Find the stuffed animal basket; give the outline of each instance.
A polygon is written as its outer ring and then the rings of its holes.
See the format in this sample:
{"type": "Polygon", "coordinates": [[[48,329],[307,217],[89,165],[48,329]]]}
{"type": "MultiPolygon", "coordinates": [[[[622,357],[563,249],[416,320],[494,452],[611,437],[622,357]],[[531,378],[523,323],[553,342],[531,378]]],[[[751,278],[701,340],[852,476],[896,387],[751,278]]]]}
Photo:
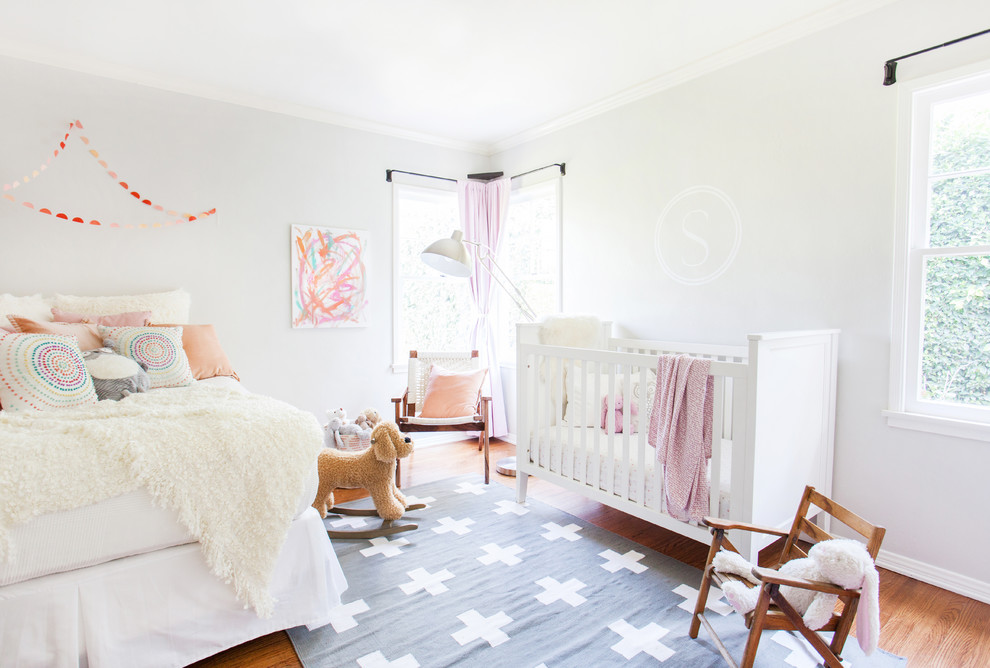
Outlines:
{"type": "Polygon", "coordinates": [[[371,441],[371,430],[366,430],[366,433],[358,434],[339,434],[342,444],[338,449],[349,451],[361,451],[370,447],[371,441]]]}

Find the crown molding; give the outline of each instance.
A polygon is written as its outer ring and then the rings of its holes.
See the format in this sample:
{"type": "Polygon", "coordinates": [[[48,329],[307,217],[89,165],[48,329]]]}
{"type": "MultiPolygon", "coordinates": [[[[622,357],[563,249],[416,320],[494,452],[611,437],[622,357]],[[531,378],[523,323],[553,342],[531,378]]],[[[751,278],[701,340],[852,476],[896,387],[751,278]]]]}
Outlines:
{"type": "Polygon", "coordinates": [[[837,5],[763,34],[671,72],[625,90],[548,122],[492,143],[463,141],[346,115],[309,106],[290,103],[214,86],[199,84],[177,77],[167,77],[95,59],[88,59],[64,52],[42,50],[26,45],[0,44],[0,55],[11,58],[157,89],[265,111],[488,157],[695,79],[712,72],[885,6],[898,0],[846,0],[837,5]]]}
{"type": "Polygon", "coordinates": [[[10,45],[0,45],[0,56],[166,91],[299,118],[347,128],[485,156],[490,155],[491,145],[484,143],[462,141],[342,114],[305,105],[301,105],[253,95],[216,86],[200,84],[178,77],[167,77],[94,59],[88,59],[60,52],[50,52],[10,45]]]}
{"type": "Polygon", "coordinates": [[[489,148],[489,155],[493,155],[669,89],[736,63],[883,7],[898,0],[847,0],[842,3],[807,17],[795,21],[638,85],[631,87],[583,108],[538,126],[495,142],[489,148]]]}

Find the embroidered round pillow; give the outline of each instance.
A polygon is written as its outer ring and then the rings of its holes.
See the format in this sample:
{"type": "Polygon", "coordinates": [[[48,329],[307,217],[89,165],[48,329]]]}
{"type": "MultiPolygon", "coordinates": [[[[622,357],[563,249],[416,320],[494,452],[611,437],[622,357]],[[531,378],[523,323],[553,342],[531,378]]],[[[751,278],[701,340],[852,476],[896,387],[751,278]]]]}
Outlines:
{"type": "Polygon", "coordinates": [[[116,353],[129,357],[144,367],[148,375],[151,389],[186,386],[194,383],[194,377],[182,345],[182,328],[140,327],[116,327],[98,326],[105,343],[111,346],[116,353]]]}
{"type": "Polygon", "coordinates": [[[6,411],[17,412],[25,410],[46,410],[56,408],[65,408],[96,403],[98,399],[91,377],[86,369],[77,339],[71,336],[40,334],[3,334],[0,338],[0,403],[6,411]]]}

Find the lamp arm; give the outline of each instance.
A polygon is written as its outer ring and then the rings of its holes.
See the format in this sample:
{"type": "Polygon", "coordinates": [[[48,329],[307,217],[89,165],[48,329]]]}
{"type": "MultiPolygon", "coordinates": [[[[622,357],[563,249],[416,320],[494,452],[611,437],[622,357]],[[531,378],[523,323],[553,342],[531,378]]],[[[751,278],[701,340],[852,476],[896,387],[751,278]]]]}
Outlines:
{"type": "Polygon", "coordinates": [[[531,321],[536,321],[537,315],[518,288],[495,260],[490,247],[479,242],[464,240],[464,242],[478,247],[479,251],[484,251],[478,259],[482,261],[486,260],[491,266],[482,265],[493,279],[506,291],[527,318],[531,321]],[[491,268],[497,269],[497,273],[491,268]]]}

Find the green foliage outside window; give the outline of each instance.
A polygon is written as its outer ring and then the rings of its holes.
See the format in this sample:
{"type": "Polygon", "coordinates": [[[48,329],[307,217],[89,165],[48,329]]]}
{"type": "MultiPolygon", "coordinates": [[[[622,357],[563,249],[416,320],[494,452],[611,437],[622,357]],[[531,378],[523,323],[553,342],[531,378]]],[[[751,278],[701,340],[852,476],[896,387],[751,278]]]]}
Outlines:
{"type": "Polygon", "coordinates": [[[924,272],[925,288],[923,349],[921,367],[923,382],[920,398],[976,406],[990,406],[990,256],[978,253],[966,254],[965,247],[990,244],[990,93],[959,102],[936,106],[933,118],[932,152],[929,203],[929,246],[935,248],[962,248],[960,254],[927,258],[924,272]]]}

